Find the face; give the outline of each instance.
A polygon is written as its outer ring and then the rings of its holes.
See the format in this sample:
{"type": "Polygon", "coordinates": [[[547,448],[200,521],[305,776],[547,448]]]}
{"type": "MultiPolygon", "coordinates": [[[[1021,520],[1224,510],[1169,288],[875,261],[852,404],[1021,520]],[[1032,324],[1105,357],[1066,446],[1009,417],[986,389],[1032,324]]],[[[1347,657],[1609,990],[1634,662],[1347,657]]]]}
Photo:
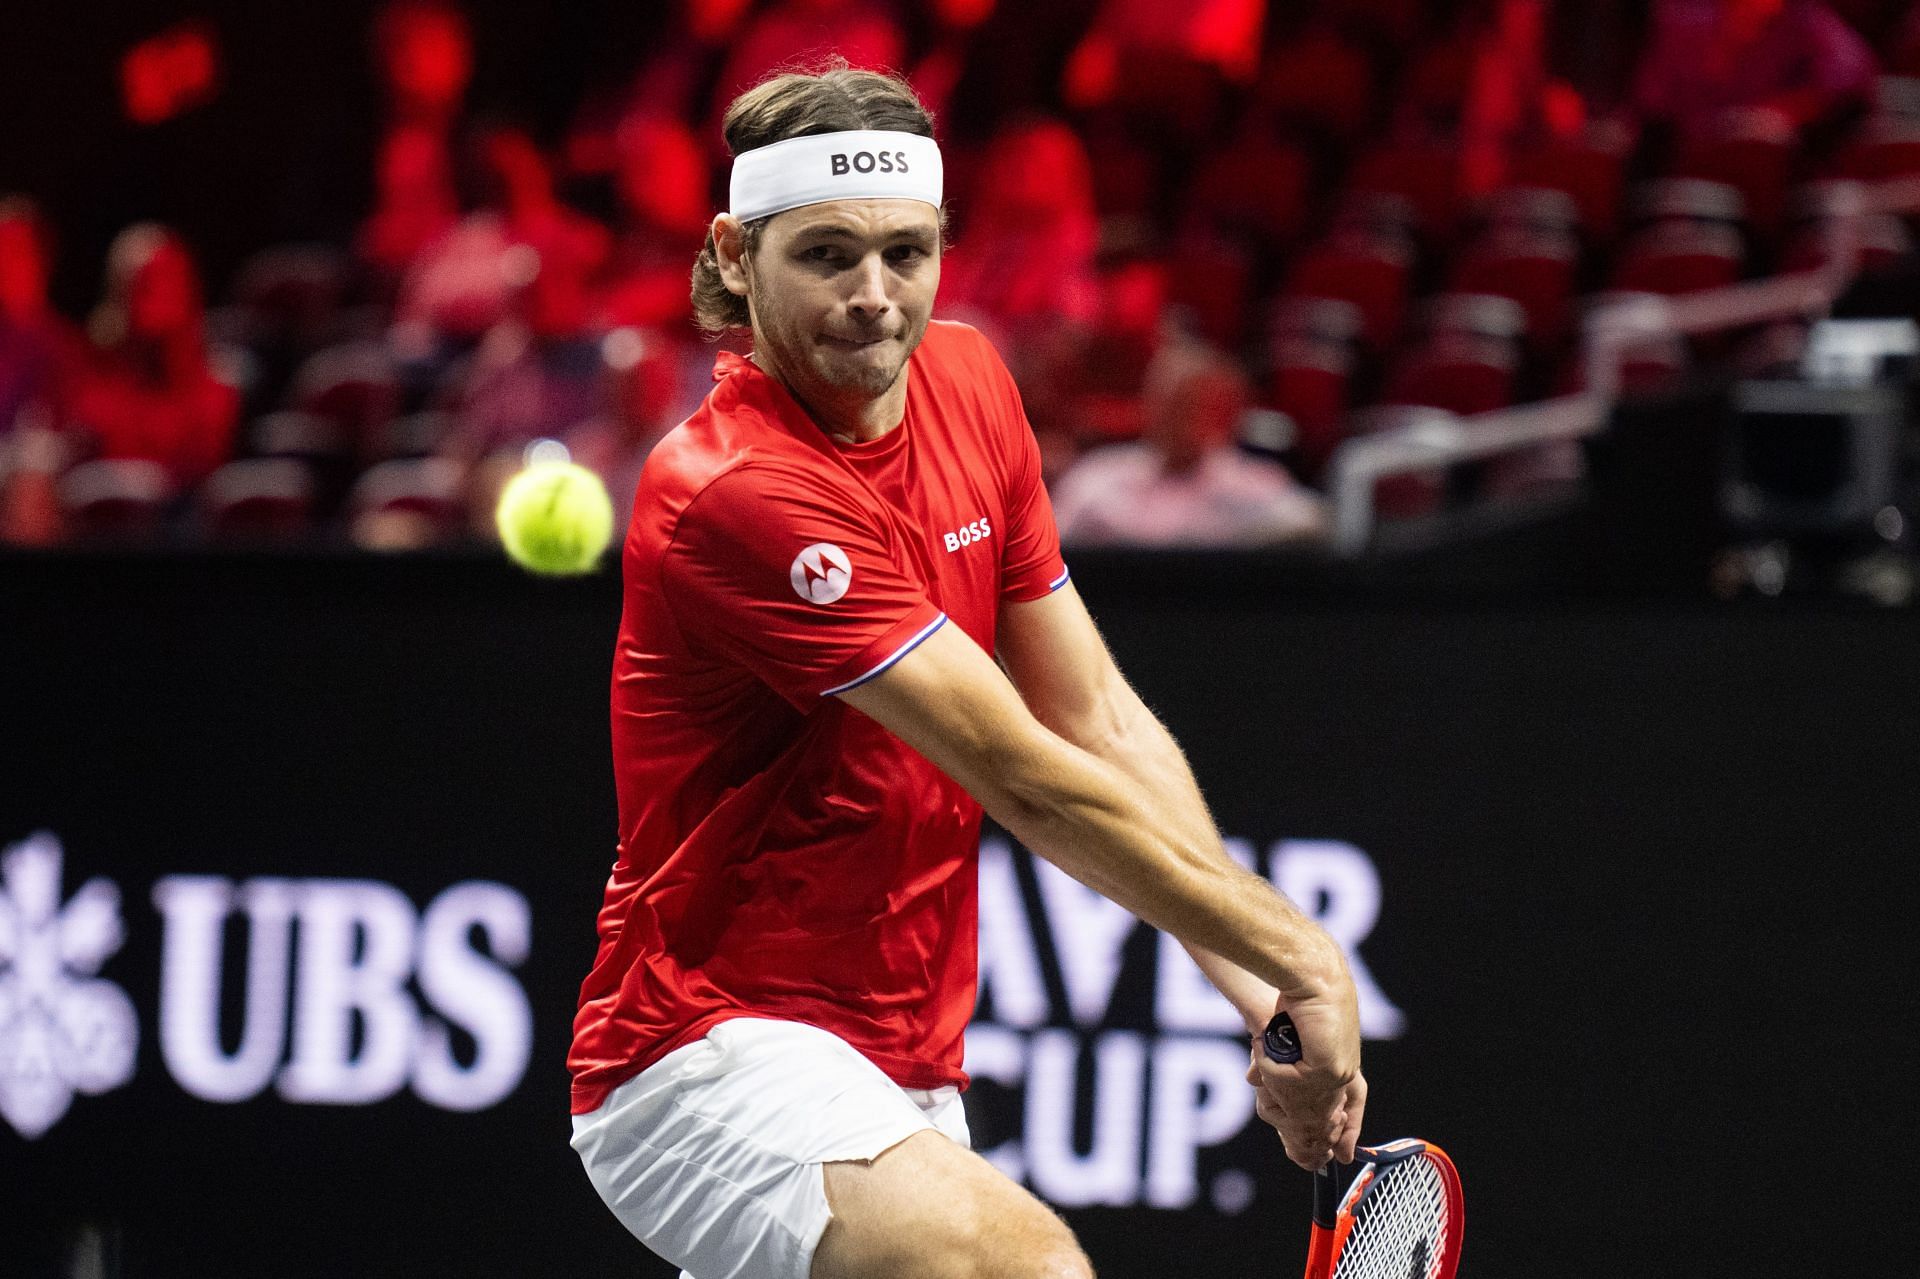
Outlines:
{"type": "Polygon", "coordinates": [[[129,282],[127,300],[129,327],[133,334],[142,338],[157,339],[185,331],[198,323],[199,300],[197,279],[192,262],[184,248],[169,239],[159,244],[149,258],[137,268],[129,282]]]}
{"type": "Polygon", "coordinates": [[[1169,466],[1180,470],[1192,465],[1207,453],[1231,440],[1247,402],[1244,385],[1228,370],[1201,365],[1170,379],[1150,396],[1144,436],[1158,448],[1169,466]]]}
{"type": "Polygon", "coordinates": [[[16,217],[0,217],[0,313],[27,316],[37,315],[45,307],[46,267],[38,234],[28,219],[16,217]]]}
{"type": "Polygon", "coordinates": [[[924,202],[900,199],[842,200],[790,210],[770,219],[755,251],[739,262],[723,262],[722,274],[730,290],[748,296],[753,314],[756,352],[770,359],[803,400],[840,403],[883,395],[894,386],[926,330],[939,280],[940,230],[938,211],[924,202]]]}
{"type": "Polygon", "coordinates": [[[617,188],[629,211],[641,222],[677,233],[686,232],[697,242],[705,228],[709,206],[710,175],[706,158],[692,132],[677,122],[662,120],[637,120],[622,126],[618,133],[617,188]]]}
{"type": "Polygon", "coordinates": [[[399,12],[384,34],[382,53],[389,82],[405,96],[430,105],[447,107],[459,101],[471,74],[471,43],[462,18],[450,11],[423,8],[399,12]]]}

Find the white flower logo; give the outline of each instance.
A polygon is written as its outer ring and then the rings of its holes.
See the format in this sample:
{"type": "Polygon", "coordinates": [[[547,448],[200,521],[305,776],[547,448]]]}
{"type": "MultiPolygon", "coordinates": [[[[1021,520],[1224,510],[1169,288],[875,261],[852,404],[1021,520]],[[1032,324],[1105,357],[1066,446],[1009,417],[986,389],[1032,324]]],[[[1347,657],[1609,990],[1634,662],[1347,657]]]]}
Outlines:
{"type": "Polygon", "coordinates": [[[92,976],[123,943],[118,890],[104,878],[91,879],[61,907],[62,848],[56,836],[42,831],[0,854],[0,1019],[0,1115],[28,1140],[42,1135],[65,1114],[76,1091],[96,1095],[125,1084],[133,1074],[139,1032],[134,1008],[122,989],[92,976]]]}

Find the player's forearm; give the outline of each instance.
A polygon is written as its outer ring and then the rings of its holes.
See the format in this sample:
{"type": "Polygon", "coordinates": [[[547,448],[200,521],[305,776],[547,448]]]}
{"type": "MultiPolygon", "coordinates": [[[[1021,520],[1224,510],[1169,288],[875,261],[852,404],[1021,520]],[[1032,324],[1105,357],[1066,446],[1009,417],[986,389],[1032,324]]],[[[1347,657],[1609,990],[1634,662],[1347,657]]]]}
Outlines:
{"type": "Polygon", "coordinates": [[[1182,946],[1208,980],[1227,1000],[1241,1017],[1250,1034],[1259,1034],[1272,1017],[1278,1003],[1278,992],[1275,987],[1223,957],[1205,949],[1183,941],[1182,946]]]}
{"type": "MultiPolygon", "coordinates": [[[[1216,829],[1187,759],[1172,736],[1130,688],[1121,685],[1111,691],[1108,704],[1095,723],[1068,727],[1070,740],[1093,753],[1118,768],[1146,792],[1151,803],[1187,828],[1213,835],[1216,829]]],[[[1238,1012],[1251,1033],[1258,1033],[1272,1016],[1277,998],[1276,987],[1212,951],[1183,940],[1182,945],[1209,981],[1238,1012]]]]}
{"type": "Polygon", "coordinates": [[[1333,941],[1266,882],[1226,857],[1198,802],[1172,802],[1099,755],[1063,743],[1043,765],[1011,763],[1002,775],[1017,780],[1002,793],[980,796],[990,812],[1032,850],[1182,942],[1197,956],[1204,953],[1227,982],[1224,992],[1253,1028],[1271,1016],[1274,990],[1294,999],[1324,996],[1345,982],[1344,961],[1333,941]],[[1226,970],[1245,970],[1237,980],[1226,970]]]}

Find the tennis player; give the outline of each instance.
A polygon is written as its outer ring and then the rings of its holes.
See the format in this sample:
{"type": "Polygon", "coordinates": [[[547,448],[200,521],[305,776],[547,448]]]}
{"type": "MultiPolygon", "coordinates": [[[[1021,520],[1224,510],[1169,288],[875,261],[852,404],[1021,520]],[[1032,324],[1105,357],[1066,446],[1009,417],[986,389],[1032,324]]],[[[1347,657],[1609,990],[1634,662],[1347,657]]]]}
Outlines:
{"type": "Polygon", "coordinates": [[[574,1144],[602,1198],[636,1236],[695,1279],[897,1279],[901,1276],[1090,1276],[1091,1266],[1060,1218],[970,1150],[961,1104],[963,1035],[976,999],[977,835],[983,807],[1032,850],[1181,940],[1256,1032],[1282,1007],[1298,1025],[1305,1060],[1286,1068],[1252,1055],[1259,1110],[1304,1167],[1351,1156],[1364,1102],[1354,990],[1335,942],[1225,853],[1180,750],[1116,670],[1063,565],[1033,436],[1012,380],[988,341],[968,326],[930,320],[942,256],[942,165],[929,116],[903,81],[843,67],[770,79],[734,101],[723,124],[734,157],[728,211],[716,217],[694,273],[694,303],[707,327],[751,329],[752,358],[720,354],[708,400],[649,457],[624,550],[625,605],[611,688],[620,839],[570,1051],[574,1144]]]}

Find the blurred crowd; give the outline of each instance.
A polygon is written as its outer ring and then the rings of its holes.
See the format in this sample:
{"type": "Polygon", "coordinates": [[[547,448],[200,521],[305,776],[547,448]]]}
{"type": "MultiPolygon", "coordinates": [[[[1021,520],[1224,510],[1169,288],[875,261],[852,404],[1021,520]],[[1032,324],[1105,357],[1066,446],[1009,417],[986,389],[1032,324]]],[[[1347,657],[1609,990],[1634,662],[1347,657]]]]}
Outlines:
{"type": "MultiPolygon", "coordinates": [[[[828,55],[905,72],[940,119],[953,232],[937,313],[986,329],[1020,381],[1069,541],[1247,546],[1320,536],[1327,521],[1317,487],[1340,440],[1424,413],[1481,413],[1576,385],[1578,315],[1601,296],[1699,289],[1820,262],[1843,184],[1920,171],[1919,11],[1879,0],[1655,0],[1644,16],[1540,0],[1332,0],[1284,7],[1259,0],[1120,0],[1015,11],[992,0],[683,0],[627,84],[587,92],[564,134],[546,138],[467,99],[477,32],[456,4],[400,0],[379,12],[370,42],[387,99],[369,210],[350,244],[262,247],[210,307],[191,246],[159,224],[128,226],[108,252],[98,304],[81,324],[49,304],[47,282],[59,238],[28,194],[0,195],[0,541],[336,538],[389,549],[485,538],[496,491],[531,440],[558,438],[628,503],[649,448],[705,395],[715,344],[693,329],[687,281],[728,172],[717,121],[734,94],[776,68],[828,55]]],[[[1492,490],[1566,482],[1579,459],[1542,453],[1465,481],[1492,490]]],[[[1459,496],[1457,475],[1383,494],[1390,509],[1417,513],[1459,496]]],[[[1628,381],[1645,386],[1701,354],[1676,345],[1637,352],[1628,381]]],[[[1909,253],[1909,228],[1891,219],[1869,228],[1869,259],[1909,253]]],[[[1770,333],[1734,358],[1777,360],[1794,335],[1770,333]]]]}

